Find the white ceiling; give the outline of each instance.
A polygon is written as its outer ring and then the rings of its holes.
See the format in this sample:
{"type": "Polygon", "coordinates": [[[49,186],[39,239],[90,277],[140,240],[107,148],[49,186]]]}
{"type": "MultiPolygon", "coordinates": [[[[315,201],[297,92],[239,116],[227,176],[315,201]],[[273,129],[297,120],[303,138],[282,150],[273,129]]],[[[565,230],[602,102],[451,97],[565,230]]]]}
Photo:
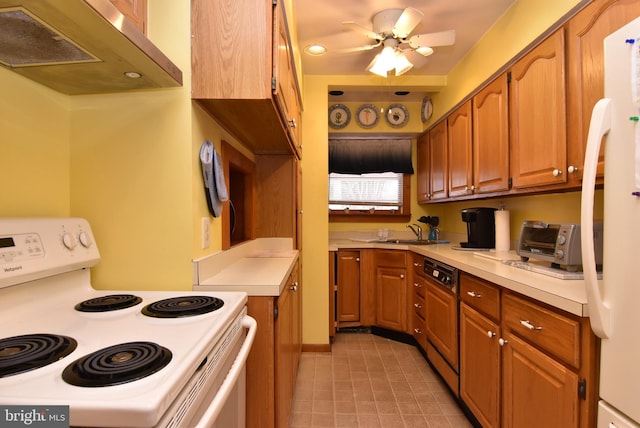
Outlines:
{"type": "MultiPolygon", "coordinates": [[[[456,33],[456,43],[452,46],[434,48],[435,53],[428,58],[428,63],[420,68],[413,68],[404,76],[437,75],[447,75],[478,41],[516,0],[292,0],[297,21],[298,42],[301,50],[306,46],[312,44],[322,44],[328,48],[327,54],[317,57],[312,57],[302,53],[302,73],[313,75],[367,75],[366,67],[381,48],[357,53],[341,53],[336,50],[372,44],[372,40],[345,27],[341,22],[352,21],[371,29],[371,19],[378,12],[385,9],[412,7],[424,12],[424,18],[410,35],[443,31],[453,29],[456,33]]],[[[329,97],[330,100],[354,100],[365,101],[372,94],[361,90],[355,95],[347,88],[335,88],[345,90],[345,95],[339,98],[329,97]]],[[[419,94],[415,91],[409,98],[422,99],[424,93],[419,94]]],[[[386,92],[393,92],[394,88],[385,87],[386,92]]]]}

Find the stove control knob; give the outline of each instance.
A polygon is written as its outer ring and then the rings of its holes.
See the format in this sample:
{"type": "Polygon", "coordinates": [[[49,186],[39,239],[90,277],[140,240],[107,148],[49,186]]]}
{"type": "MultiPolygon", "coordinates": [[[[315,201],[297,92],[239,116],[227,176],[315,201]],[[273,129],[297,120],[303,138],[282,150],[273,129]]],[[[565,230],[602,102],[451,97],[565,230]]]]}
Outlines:
{"type": "Polygon", "coordinates": [[[78,238],[80,242],[81,245],[86,248],[89,248],[93,243],[89,234],[83,231],[82,230],[79,234],[78,238]]]}
{"type": "Polygon", "coordinates": [[[62,236],[62,240],[63,244],[67,249],[72,250],[77,246],[77,241],[75,237],[70,233],[69,232],[65,232],[62,236]]]}

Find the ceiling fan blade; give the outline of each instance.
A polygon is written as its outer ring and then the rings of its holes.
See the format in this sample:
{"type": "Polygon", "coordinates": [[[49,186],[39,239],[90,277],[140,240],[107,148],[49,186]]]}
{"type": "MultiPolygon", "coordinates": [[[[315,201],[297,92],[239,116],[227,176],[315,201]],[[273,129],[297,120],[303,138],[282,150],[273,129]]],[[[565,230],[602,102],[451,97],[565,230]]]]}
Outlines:
{"type": "Polygon", "coordinates": [[[409,40],[409,44],[412,48],[416,49],[422,47],[426,47],[447,46],[455,44],[455,30],[449,30],[447,31],[438,32],[434,33],[422,34],[412,36],[409,40]]]}
{"type": "Polygon", "coordinates": [[[381,42],[378,43],[373,45],[367,45],[349,48],[345,48],[336,50],[335,52],[340,53],[352,53],[357,52],[368,51],[380,46],[381,42]]]}
{"type": "Polygon", "coordinates": [[[404,49],[402,51],[410,62],[414,65],[415,68],[419,68],[424,66],[425,65],[429,62],[428,58],[420,54],[412,49],[404,49]]]}
{"type": "Polygon", "coordinates": [[[382,40],[382,36],[359,24],[353,21],[347,21],[341,23],[351,30],[361,34],[369,38],[376,40],[382,40]]]}
{"type": "Polygon", "coordinates": [[[404,9],[404,10],[396,22],[394,26],[392,31],[394,36],[403,39],[407,37],[415,28],[420,22],[424,16],[422,12],[414,8],[409,7],[404,9]]]}

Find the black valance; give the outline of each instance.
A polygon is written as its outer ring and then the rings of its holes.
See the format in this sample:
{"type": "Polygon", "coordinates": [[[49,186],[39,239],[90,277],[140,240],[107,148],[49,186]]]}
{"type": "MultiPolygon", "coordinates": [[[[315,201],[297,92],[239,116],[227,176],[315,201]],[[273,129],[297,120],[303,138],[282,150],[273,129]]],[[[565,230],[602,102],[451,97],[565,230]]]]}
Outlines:
{"type": "Polygon", "coordinates": [[[411,139],[329,139],[329,173],[353,174],[376,173],[390,172],[410,174],[414,173],[411,160],[411,139]]]}

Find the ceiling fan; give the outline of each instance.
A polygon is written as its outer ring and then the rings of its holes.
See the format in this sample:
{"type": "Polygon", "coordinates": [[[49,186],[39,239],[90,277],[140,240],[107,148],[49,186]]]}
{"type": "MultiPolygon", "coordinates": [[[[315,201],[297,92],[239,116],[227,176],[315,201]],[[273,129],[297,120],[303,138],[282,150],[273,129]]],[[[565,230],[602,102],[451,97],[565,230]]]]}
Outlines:
{"type": "Polygon", "coordinates": [[[372,19],[372,30],[352,21],[342,22],[346,27],[376,41],[374,44],[340,50],[344,53],[365,51],[372,50],[383,45],[382,51],[376,55],[366,69],[371,72],[386,77],[391,70],[395,69],[395,75],[398,76],[405,73],[415,66],[419,68],[427,63],[426,57],[434,52],[433,47],[454,45],[455,41],[455,31],[453,30],[409,36],[424,16],[422,12],[410,7],[403,9],[396,8],[383,10],[374,15],[372,19]]]}

